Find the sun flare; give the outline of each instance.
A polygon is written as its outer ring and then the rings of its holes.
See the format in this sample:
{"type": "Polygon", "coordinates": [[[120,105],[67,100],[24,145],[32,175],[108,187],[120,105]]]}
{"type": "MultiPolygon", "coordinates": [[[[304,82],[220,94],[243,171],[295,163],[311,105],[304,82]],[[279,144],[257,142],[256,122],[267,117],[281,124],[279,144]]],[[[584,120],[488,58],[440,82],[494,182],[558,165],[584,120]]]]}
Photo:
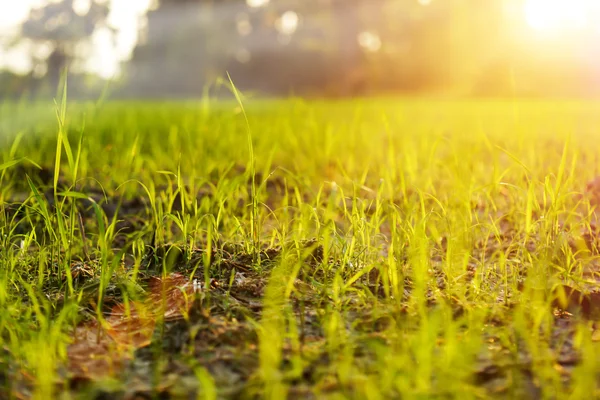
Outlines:
{"type": "Polygon", "coordinates": [[[597,0],[527,0],[524,7],[525,17],[528,24],[531,28],[540,31],[552,31],[575,30],[586,28],[589,23],[588,17],[597,0]]]}

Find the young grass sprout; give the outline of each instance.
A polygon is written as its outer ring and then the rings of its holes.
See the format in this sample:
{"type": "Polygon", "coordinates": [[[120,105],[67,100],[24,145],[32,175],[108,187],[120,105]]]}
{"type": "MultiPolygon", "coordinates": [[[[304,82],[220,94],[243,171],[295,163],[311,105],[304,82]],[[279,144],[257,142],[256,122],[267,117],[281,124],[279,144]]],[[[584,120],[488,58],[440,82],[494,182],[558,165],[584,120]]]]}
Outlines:
{"type": "MultiPolygon", "coordinates": [[[[55,106],[55,122],[28,129],[5,124],[0,155],[0,389],[9,398],[161,397],[236,398],[576,398],[598,396],[598,320],[600,314],[598,200],[593,181],[598,158],[586,132],[595,129],[589,117],[597,107],[586,102],[566,107],[560,101],[518,103],[518,119],[512,118],[515,102],[450,103],[441,101],[363,100],[342,101],[246,100],[228,77],[234,100],[150,103],[103,101],[101,105],[67,101],[66,83],[55,106]],[[590,127],[572,123],[587,115],[590,127]]],[[[0,124],[4,116],[43,111],[8,102],[0,108],[0,124]]]]}

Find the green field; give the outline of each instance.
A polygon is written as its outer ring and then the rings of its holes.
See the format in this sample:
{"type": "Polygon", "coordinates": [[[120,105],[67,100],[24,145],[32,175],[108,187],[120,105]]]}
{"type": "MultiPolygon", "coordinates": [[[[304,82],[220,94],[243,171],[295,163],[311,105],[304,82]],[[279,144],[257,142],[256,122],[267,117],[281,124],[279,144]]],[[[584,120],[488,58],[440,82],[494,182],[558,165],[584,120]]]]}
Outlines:
{"type": "Polygon", "coordinates": [[[594,207],[600,203],[600,183],[587,185],[599,174],[600,102],[464,101],[373,99],[348,101],[248,100],[242,102],[131,102],[32,104],[4,102],[0,111],[0,398],[317,398],[322,399],[445,398],[590,398],[599,395],[600,294],[596,294],[600,256],[594,207]]]}

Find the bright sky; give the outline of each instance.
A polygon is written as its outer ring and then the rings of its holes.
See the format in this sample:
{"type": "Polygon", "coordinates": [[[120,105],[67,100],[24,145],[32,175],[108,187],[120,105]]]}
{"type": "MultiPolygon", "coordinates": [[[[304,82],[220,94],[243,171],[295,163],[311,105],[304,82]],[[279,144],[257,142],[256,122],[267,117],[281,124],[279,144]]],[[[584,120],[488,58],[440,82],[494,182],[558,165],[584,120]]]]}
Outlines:
{"type": "MultiPolygon", "coordinates": [[[[152,4],[154,0],[109,0],[111,5],[107,23],[117,29],[116,47],[113,47],[111,33],[106,29],[97,29],[92,38],[92,55],[86,62],[84,67],[86,71],[97,74],[108,79],[120,73],[120,62],[129,58],[137,42],[140,23],[143,17],[152,4]]],[[[26,72],[30,70],[31,66],[28,50],[25,46],[17,47],[9,51],[5,50],[2,42],[11,37],[18,27],[28,16],[31,9],[43,5],[52,0],[0,0],[0,69],[8,68],[17,72],[26,72]]],[[[89,7],[89,0],[75,0],[74,8],[84,10],[89,7]]]]}
{"type": "MultiPolygon", "coordinates": [[[[592,28],[594,24],[598,24],[600,11],[600,2],[597,0],[526,0],[524,7],[524,12],[526,20],[529,26],[537,31],[556,34],[563,34],[569,31],[580,31],[592,28]]],[[[600,28],[599,24],[596,29],[600,28]]]]}

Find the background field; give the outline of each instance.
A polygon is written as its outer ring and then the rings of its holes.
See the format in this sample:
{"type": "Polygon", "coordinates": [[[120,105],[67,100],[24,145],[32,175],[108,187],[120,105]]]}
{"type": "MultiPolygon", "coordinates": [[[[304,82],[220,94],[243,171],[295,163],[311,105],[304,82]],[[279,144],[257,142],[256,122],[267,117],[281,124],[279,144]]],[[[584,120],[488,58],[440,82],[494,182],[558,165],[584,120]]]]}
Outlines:
{"type": "Polygon", "coordinates": [[[1,159],[0,172],[0,380],[6,397],[158,397],[305,398],[580,398],[598,395],[598,335],[594,322],[600,311],[596,297],[598,256],[594,208],[600,197],[593,180],[598,173],[599,104],[591,102],[501,101],[454,101],[380,99],[331,101],[278,100],[233,102],[197,102],[1,103],[0,108],[1,159]]]}

